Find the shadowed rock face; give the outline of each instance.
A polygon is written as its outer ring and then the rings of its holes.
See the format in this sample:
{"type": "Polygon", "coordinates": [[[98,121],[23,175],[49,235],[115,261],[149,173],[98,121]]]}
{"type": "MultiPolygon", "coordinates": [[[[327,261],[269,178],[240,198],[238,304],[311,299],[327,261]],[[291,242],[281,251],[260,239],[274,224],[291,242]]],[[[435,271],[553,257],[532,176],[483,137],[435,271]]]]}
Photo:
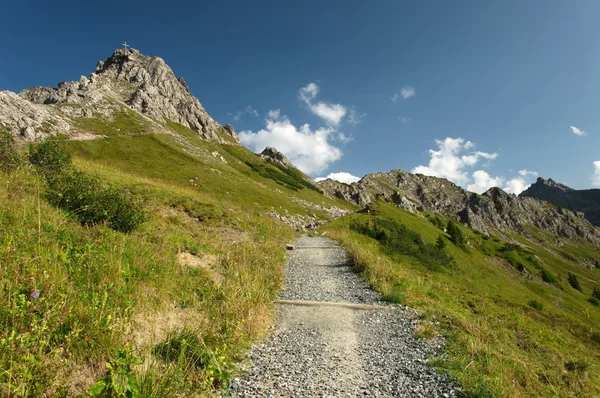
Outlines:
{"type": "Polygon", "coordinates": [[[27,140],[35,139],[38,133],[44,133],[40,128],[43,124],[51,122],[51,127],[61,127],[61,131],[67,132],[71,129],[61,124],[73,125],[73,118],[82,117],[92,117],[95,113],[107,118],[120,106],[126,106],[162,124],[164,117],[197,131],[202,138],[223,143],[239,143],[239,139],[233,128],[225,129],[210,117],[197,98],[193,96],[183,78],[177,78],[169,66],[160,57],[148,57],[133,49],[118,49],[107,59],[99,62],[94,73],[87,77],[83,76],[77,81],[60,83],[58,88],[35,87],[22,91],[17,100],[14,93],[0,91],[0,114],[4,115],[0,123],[12,129],[15,134],[21,134],[27,140]],[[25,114],[27,119],[23,120],[23,108],[27,108],[25,114]]]}
{"type": "Polygon", "coordinates": [[[488,233],[494,228],[504,232],[513,232],[528,235],[527,228],[532,226],[548,232],[559,238],[575,239],[579,237],[600,245],[600,229],[594,227],[585,219],[582,213],[558,207],[534,198],[516,196],[505,192],[498,188],[492,188],[482,195],[470,192],[444,179],[408,173],[398,170],[388,172],[369,174],[358,182],[350,185],[331,180],[325,180],[317,183],[323,191],[337,197],[359,205],[364,206],[380,197],[404,209],[412,212],[416,210],[440,215],[458,220],[483,233],[488,233]]]}
{"type": "Polygon", "coordinates": [[[531,197],[547,201],[554,204],[584,213],[585,218],[594,225],[600,226],[600,189],[576,190],[556,182],[551,179],[546,180],[542,178],[538,178],[536,182],[520,194],[520,197],[531,197]]]}

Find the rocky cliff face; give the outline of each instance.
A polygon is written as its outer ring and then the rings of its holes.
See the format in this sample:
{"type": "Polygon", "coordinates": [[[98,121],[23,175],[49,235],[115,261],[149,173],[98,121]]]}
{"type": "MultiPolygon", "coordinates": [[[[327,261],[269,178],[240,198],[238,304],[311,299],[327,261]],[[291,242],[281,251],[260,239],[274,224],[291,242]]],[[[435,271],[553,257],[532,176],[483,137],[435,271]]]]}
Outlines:
{"type": "Polygon", "coordinates": [[[507,193],[498,188],[493,188],[481,195],[467,191],[444,179],[407,173],[397,170],[385,173],[369,174],[358,182],[350,185],[328,180],[317,183],[323,190],[334,196],[362,206],[374,201],[379,197],[411,212],[421,211],[440,215],[458,220],[483,233],[489,233],[496,229],[504,233],[515,232],[525,235],[529,234],[528,228],[533,227],[539,228],[560,238],[574,239],[579,237],[600,245],[600,229],[593,227],[584,217],[582,213],[561,208],[533,198],[519,197],[507,193]]]}
{"type": "Polygon", "coordinates": [[[109,119],[124,106],[141,114],[159,132],[163,127],[164,117],[198,132],[202,138],[222,143],[239,143],[239,138],[231,126],[224,128],[210,117],[197,98],[193,96],[183,78],[177,78],[169,66],[160,57],[148,57],[133,49],[118,49],[107,59],[99,62],[94,73],[87,77],[83,76],[77,81],[60,83],[58,88],[36,87],[25,90],[18,95],[7,91],[0,91],[0,124],[11,129],[15,135],[19,135],[26,140],[32,140],[57,131],[69,133],[79,130],[77,119],[97,117],[109,119]]]}
{"type": "Polygon", "coordinates": [[[519,195],[521,198],[529,197],[547,201],[554,204],[584,213],[585,218],[593,224],[600,227],[600,189],[580,190],[575,190],[562,184],[556,182],[551,179],[538,178],[537,181],[519,195]]]}

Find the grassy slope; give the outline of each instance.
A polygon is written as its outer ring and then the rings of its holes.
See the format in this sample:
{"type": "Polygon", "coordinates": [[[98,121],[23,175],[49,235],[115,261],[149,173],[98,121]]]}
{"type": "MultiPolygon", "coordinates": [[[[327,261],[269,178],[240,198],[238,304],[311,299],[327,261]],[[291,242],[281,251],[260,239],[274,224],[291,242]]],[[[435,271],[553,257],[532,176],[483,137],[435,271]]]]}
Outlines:
{"type": "Polygon", "coordinates": [[[138,135],[112,136],[105,139],[69,143],[78,169],[98,175],[106,182],[141,195],[145,198],[148,221],[131,234],[118,233],[104,226],[83,227],[67,214],[48,205],[44,199],[44,185],[31,169],[24,167],[11,174],[2,174],[0,189],[0,351],[0,395],[11,393],[16,396],[67,395],[82,393],[105,373],[104,362],[114,357],[116,351],[130,347],[143,364],[134,368],[144,396],[164,396],[206,394],[226,379],[231,363],[239,358],[250,342],[265,333],[272,316],[272,300],[281,286],[285,255],[284,246],[295,235],[291,229],[274,221],[264,213],[272,208],[281,213],[313,214],[326,219],[326,214],[290,201],[290,195],[313,203],[352,208],[340,201],[332,201],[311,190],[292,191],[260,176],[243,163],[246,157],[273,167],[246,150],[203,141],[181,126],[175,126],[173,135],[138,135]],[[180,253],[192,253],[193,262],[176,261],[180,253]],[[215,150],[223,156],[227,163],[212,155],[215,150]],[[34,290],[41,292],[38,299],[30,297],[34,290]]]}
{"type": "MultiPolygon", "coordinates": [[[[370,216],[354,214],[337,220],[322,228],[349,248],[367,281],[390,300],[403,303],[423,311],[426,322],[419,333],[426,336],[442,332],[448,339],[447,350],[450,360],[433,359],[433,363],[447,370],[458,379],[469,396],[583,396],[594,397],[600,394],[599,370],[600,344],[591,338],[592,333],[600,330],[600,309],[587,302],[593,286],[600,285],[600,269],[590,270],[565,259],[565,257],[520,238],[538,258],[541,265],[559,277],[559,287],[542,282],[538,277],[527,277],[504,259],[493,255],[504,245],[500,242],[485,238],[469,229],[461,227],[473,246],[467,253],[448,243],[448,249],[456,260],[456,268],[442,272],[429,272],[410,257],[390,257],[382,253],[379,243],[372,239],[349,230],[351,219],[370,216]],[[585,295],[571,288],[565,279],[569,271],[578,273],[585,295]],[[583,360],[589,367],[585,370],[568,371],[564,364],[583,360]],[[533,299],[543,304],[543,309],[539,312],[527,304],[533,299]]],[[[380,216],[401,222],[421,234],[425,241],[433,243],[442,232],[424,218],[382,203],[380,216]]],[[[573,256],[600,258],[600,249],[581,244],[581,246],[566,246],[561,250],[568,250],[573,256]]]]}

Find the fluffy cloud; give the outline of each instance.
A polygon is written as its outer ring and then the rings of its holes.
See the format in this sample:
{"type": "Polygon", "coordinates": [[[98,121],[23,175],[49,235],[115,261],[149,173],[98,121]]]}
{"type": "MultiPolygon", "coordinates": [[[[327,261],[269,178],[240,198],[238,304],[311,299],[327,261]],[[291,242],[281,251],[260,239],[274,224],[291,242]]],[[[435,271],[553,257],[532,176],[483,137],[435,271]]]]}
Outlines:
{"type": "Polygon", "coordinates": [[[475,192],[480,194],[486,191],[492,187],[500,187],[504,183],[504,179],[500,177],[495,178],[490,176],[486,171],[482,170],[477,170],[472,174],[473,179],[473,183],[469,184],[466,188],[470,191],[475,192]]]}
{"type": "Polygon", "coordinates": [[[600,160],[598,161],[593,162],[594,168],[594,173],[592,176],[592,186],[596,187],[600,187],[600,160]]]}
{"type": "Polygon", "coordinates": [[[314,83],[309,83],[308,85],[300,89],[298,93],[299,98],[304,102],[308,104],[312,102],[316,97],[319,91],[319,87],[314,83]]]}
{"type": "Polygon", "coordinates": [[[327,103],[320,101],[316,103],[313,102],[319,92],[319,87],[314,83],[310,83],[298,91],[298,98],[308,106],[313,113],[324,120],[328,124],[331,126],[338,126],[343,118],[347,114],[347,110],[343,105],[327,103]]]}
{"type": "Polygon", "coordinates": [[[256,109],[255,110],[252,106],[248,105],[243,111],[238,111],[235,113],[229,115],[232,115],[232,119],[236,122],[240,120],[244,115],[248,115],[252,117],[258,117],[259,115],[256,109]]]}
{"type": "Polygon", "coordinates": [[[524,169],[519,171],[519,175],[523,176],[524,177],[529,177],[527,176],[536,177],[539,175],[536,171],[532,171],[524,169]]]}
{"type": "Polygon", "coordinates": [[[340,104],[328,104],[323,102],[319,102],[316,104],[310,104],[309,106],[313,113],[321,118],[330,125],[336,126],[339,125],[342,119],[346,114],[346,108],[340,104]]]}
{"type": "Polygon", "coordinates": [[[421,165],[414,168],[411,172],[432,176],[445,178],[459,185],[466,186],[470,183],[470,178],[465,168],[475,166],[481,158],[492,160],[497,157],[497,153],[489,153],[478,151],[474,152],[469,150],[474,149],[474,144],[461,138],[454,138],[448,137],[443,140],[435,140],[439,150],[429,149],[430,159],[428,166],[421,165]]]}
{"type": "Polygon", "coordinates": [[[403,87],[399,93],[395,93],[390,99],[393,101],[397,101],[401,96],[403,99],[407,99],[411,97],[415,96],[416,92],[414,88],[412,87],[403,87]]]}
{"type": "Polygon", "coordinates": [[[322,181],[328,179],[330,179],[338,181],[343,183],[350,184],[356,182],[360,180],[360,177],[358,177],[346,172],[340,172],[338,173],[331,173],[326,177],[320,177],[315,179],[315,181],[322,181]]]}
{"type": "Polygon", "coordinates": [[[517,195],[529,187],[533,183],[535,178],[539,175],[537,172],[524,169],[518,172],[519,176],[511,179],[507,181],[503,189],[508,193],[512,193],[517,195]]]}
{"type": "Polygon", "coordinates": [[[273,110],[268,112],[265,122],[265,128],[255,133],[251,131],[243,131],[239,133],[242,143],[258,153],[268,146],[274,147],[286,155],[294,165],[307,174],[313,174],[321,172],[327,168],[329,164],[341,158],[342,154],[340,149],[332,145],[330,141],[337,138],[336,131],[333,127],[321,128],[313,131],[307,123],[298,128],[292,124],[286,116],[282,116],[280,110],[273,110]]]}
{"type": "Polygon", "coordinates": [[[587,134],[587,132],[574,126],[570,126],[572,133],[578,136],[586,136],[587,134]]]}
{"type": "Polygon", "coordinates": [[[502,187],[506,192],[518,194],[527,188],[532,181],[537,176],[537,172],[524,169],[519,171],[520,175],[508,180],[500,176],[495,177],[483,170],[470,171],[482,161],[491,161],[497,158],[497,154],[474,150],[475,144],[460,138],[447,137],[443,140],[436,140],[437,150],[429,149],[430,159],[428,166],[421,165],[414,168],[411,172],[445,178],[473,192],[482,193],[493,187],[502,187]]]}

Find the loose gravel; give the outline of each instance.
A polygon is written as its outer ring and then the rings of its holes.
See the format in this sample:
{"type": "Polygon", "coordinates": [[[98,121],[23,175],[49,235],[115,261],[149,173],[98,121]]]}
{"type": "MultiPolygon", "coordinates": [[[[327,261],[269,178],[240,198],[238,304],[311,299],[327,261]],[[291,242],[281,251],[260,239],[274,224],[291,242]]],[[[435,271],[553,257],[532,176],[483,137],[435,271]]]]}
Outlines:
{"type": "Polygon", "coordinates": [[[458,390],[444,374],[439,374],[428,366],[427,359],[442,355],[440,341],[415,340],[412,336],[416,325],[415,312],[402,306],[385,303],[379,294],[371,290],[354,272],[346,252],[333,241],[325,238],[302,237],[297,239],[294,250],[289,253],[285,287],[279,298],[289,300],[382,305],[390,309],[367,310],[342,307],[279,305],[276,328],[267,340],[253,348],[249,355],[251,365],[246,374],[231,383],[228,395],[237,397],[455,397],[458,390]]]}

